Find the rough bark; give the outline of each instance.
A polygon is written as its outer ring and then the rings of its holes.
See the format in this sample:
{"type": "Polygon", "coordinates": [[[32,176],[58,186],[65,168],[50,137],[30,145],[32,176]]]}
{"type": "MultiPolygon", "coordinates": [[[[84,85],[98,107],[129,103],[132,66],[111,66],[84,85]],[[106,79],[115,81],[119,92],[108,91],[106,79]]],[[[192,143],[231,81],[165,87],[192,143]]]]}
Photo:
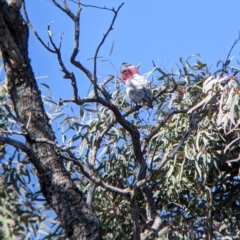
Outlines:
{"type": "Polygon", "coordinates": [[[22,129],[26,138],[26,143],[33,153],[29,159],[37,170],[39,180],[42,192],[50,206],[54,209],[66,232],[66,238],[71,239],[100,239],[99,232],[99,223],[95,214],[92,210],[87,207],[84,197],[74,184],[64,167],[62,160],[55,142],[56,140],[43,106],[40,93],[32,70],[28,56],[28,27],[21,16],[18,10],[8,6],[3,0],[0,0],[0,47],[8,80],[8,87],[9,95],[12,101],[18,122],[22,129]],[[38,141],[38,139],[45,139],[46,141],[38,141]]]}

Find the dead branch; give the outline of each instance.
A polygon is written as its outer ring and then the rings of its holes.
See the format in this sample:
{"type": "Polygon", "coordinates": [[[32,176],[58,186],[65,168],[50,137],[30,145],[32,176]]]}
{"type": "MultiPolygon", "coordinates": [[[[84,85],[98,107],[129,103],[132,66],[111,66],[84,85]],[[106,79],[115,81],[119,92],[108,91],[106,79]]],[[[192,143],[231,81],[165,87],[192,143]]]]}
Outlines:
{"type": "Polygon", "coordinates": [[[61,67],[61,69],[64,74],[63,78],[68,79],[70,79],[73,90],[73,98],[74,100],[78,99],[78,90],[77,85],[76,78],[74,74],[68,70],[67,69],[62,59],[61,52],[61,40],[59,47],[57,47],[52,38],[52,33],[51,35],[50,27],[52,23],[50,23],[47,28],[48,32],[48,35],[50,42],[54,49],[54,52],[57,56],[58,62],[61,67]]]}
{"type": "Polygon", "coordinates": [[[38,34],[36,30],[34,28],[29,19],[26,8],[26,4],[24,0],[23,2],[23,10],[24,16],[28,25],[34,34],[35,36],[43,46],[45,48],[49,51],[49,52],[54,53],[56,52],[50,48],[48,48],[50,47],[46,45],[42,39],[38,34]]]}
{"type": "MultiPolygon", "coordinates": [[[[81,6],[95,8],[105,10],[114,11],[114,10],[112,7],[111,9],[104,6],[105,7],[101,7],[93,5],[89,5],[81,3],[80,4],[81,6]]],[[[70,0],[74,2],[76,1],[72,0],[70,0]]]]}
{"type": "MultiPolygon", "coordinates": [[[[93,182],[97,185],[102,187],[105,189],[110,191],[124,196],[131,195],[131,191],[129,188],[123,189],[118,188],[110,185],[106,183],[102,180],[92,175],[90,169],[86,170],[84,169],[89,167],[85,166],[84,166],[77,160],[75,158],[62,156],[66,161],[70,161],[77,165],[80,169],[81,173],[88,179],[93,182]]],[[[71,152],[67,151],[68,154],[71,152]]]]}
{"type": "Polygon", "coordinates": [[[63,0],[64,6],[63,8],[59,3],[58,4],[56,0],[51,0],[54,4],[54,5],[60,9],[60,10],[64,12],[72,19],[76,18],[75,17],[75,16],[68,7],[67,3],[68,2],[64,1],[63,0]]]}
{"type": "Polygon", "coordinates": [[[106,39],[110,32],[111,31],[113,30],[113,26],[117,17],[118,13],[123,5],[125,4],[123,2],[118,8],[116,11],[114,8],[112,10],[114,14],[112,21],[108,29],[105,34],[104,34],[102,39],[97,47],[96,52],[95,50],[94,61],[94,69],[93,73],[94,77],[94,86],[96,96],[99,96],[96,94],[97,92],[97,87],[96,89],[97,81],[97,62],[98,54],[100,49],[104,43],[106,39]]]}
{"type": "Polygon", "coordinates": [[[38,161],[37,160],[35,155],[33,151],[23,143],[17,140],[11,139],[13,138],[4,137],[0,136],[0,142],[2,142],[6,144],[10,145],[17,149],[19,149],[24,153],[27,155],[30,160],[30,162],[35,163],[33,164],[39,167],[39,168],[41,167],[38,161]]]}

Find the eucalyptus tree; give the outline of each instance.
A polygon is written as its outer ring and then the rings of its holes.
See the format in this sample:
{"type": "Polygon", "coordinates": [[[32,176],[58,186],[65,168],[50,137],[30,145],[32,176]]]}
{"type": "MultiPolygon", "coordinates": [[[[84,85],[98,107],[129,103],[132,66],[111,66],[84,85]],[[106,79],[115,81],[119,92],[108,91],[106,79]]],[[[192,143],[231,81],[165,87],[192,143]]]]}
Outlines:
{"type": "Polygon", "coordinates": [[[74,1],[75,10],[65,1],[50,0],[58,10],[66,14],[74,24],[74,43],[69,61],[75,67],[76,72],[69,70],[69,63],[62,57],[61,46],[54,42],[50,23],[47,27],[48,43],[44,41],[31,24],[26,7],[23,3],[23,17],[19,10],[19,5],[9,4],[0,0],[0,46],[6,77],[5,84],[1,86],[1,138],[2,177],[1,188],[1,216],[2,228],[7,239],[18,237],[25,239],[33,237],[48,239],[215,239],[239,238],[239,121],[239,69],[231,66],[230,52],[226,60],[219,63],[217,71],[211,73],[206,64],[199,61],[197,56],[185,60],[181,59],[176,71],[168,72],[153,62],[153,68],[143,76],[148,77],[154,75],[151,85],[153,105],[153,110],[143,110],[140,105],[132,105],[126,97],[125,90],[117,76],[110,75],[103,79],[97,76],[100,49],[111,31],[123,4],[116,9],[81,4],[78,0],[74,1]],[[45,50],[55,55],[65,79],[69,79],[69,90],[73,93],[71,98],[60,98],[56,101],[50,96],[42,96],[28,56],[29,29],[33,32],[45,50]],[[92,71],[86,67],[78,56],[80,48],[80,24],[81,10],[87,7],[97,8],[101,11],[109,11],[113,16],[108,28],[95,50],[92,71]],[[77,80],[77,71],[83,73],[93,90],[86,96],[81,96],[81,86],[77,80]],[[59,126],[58,131],[53,131],[53,123],[59,126]],[[52,209],[56,215],[56,219],[48,211],[52,209]],[[61,144],[56,136],[62,135],[61,144]]]}

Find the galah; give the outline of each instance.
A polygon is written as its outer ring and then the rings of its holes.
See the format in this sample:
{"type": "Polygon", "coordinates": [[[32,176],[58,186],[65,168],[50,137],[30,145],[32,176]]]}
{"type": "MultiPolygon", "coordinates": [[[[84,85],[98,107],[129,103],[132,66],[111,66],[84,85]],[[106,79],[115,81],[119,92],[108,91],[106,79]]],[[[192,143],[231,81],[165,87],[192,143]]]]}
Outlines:
{"type": "Polygon", "coordinates": [[[125,84],[127,96],[131,99],[132,102],[137,103],[141,103],[143,109],[153,108],[152,101],[152,94],[150,86],[150,82],[144,77],[139,74],[138,69],[138,68],[128,63],[123,62],[120,68],[121,78],[121,79],[125,84]]]}

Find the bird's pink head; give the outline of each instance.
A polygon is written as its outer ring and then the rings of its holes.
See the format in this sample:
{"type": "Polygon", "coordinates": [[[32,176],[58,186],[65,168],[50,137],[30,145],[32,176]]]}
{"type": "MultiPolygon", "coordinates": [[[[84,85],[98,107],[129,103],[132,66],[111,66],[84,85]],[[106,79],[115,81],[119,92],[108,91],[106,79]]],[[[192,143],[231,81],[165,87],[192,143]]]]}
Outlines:
{"type": "Polygon", "coordinates": [[[124,81],[126,81],[132,77],[133,75],[138,74],[138,69],[134,66],[128,63],[124,63],[126,62],[122,63],[122,64],[120,68],[121,79],[124,81]]]}

